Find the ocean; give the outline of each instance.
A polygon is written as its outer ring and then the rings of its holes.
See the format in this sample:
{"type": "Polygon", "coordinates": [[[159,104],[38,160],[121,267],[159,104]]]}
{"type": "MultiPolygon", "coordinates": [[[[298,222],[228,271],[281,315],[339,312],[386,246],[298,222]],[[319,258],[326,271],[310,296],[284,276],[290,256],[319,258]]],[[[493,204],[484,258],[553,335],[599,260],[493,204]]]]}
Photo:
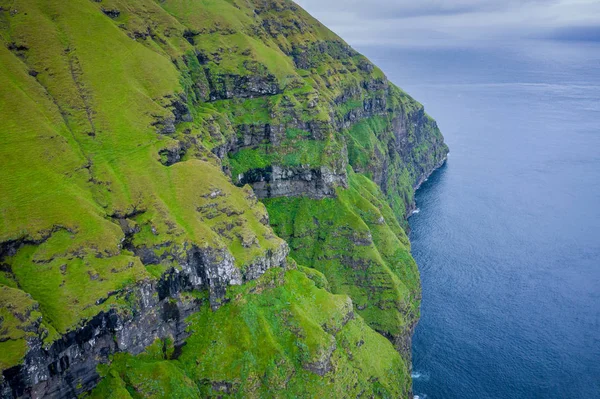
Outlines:
{"type": "Polygon", "coordinates": [[[531,41],[477,49],[419,49],[368,47],[359,49],[386,72],[389,78],[426,106],[426,111],[437,120],[451,150],[447,164],[432,175],[416,194],[419,211],[410,218],[412,251],[420,269],[423,289],[421,319],[413,339],[413,367],[414,391],[421,399],[544,398],[600,398],[600,44],[593,43],[531,41]]]}

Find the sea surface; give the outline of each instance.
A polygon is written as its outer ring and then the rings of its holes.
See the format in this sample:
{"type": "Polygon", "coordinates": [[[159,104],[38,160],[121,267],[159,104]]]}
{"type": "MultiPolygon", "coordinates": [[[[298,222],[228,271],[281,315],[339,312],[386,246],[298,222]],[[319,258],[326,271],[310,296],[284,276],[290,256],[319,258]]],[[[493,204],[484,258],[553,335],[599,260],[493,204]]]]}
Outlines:
{"type": "Polygon", "coordinates": [[[447,164],[435,173],[416,194],[419,212],[410,217],[412,250],[421,271],[423,295],[420,321],[413,340],[414,393],[427,399],[536,398],[600,398],[600,44],[588,43],[535,41],[480,49],[401,49],[370,47],[360,49],[385,71],[389,78],[425,105],[427,112],[437,120],[451,151],[447,164]]]}

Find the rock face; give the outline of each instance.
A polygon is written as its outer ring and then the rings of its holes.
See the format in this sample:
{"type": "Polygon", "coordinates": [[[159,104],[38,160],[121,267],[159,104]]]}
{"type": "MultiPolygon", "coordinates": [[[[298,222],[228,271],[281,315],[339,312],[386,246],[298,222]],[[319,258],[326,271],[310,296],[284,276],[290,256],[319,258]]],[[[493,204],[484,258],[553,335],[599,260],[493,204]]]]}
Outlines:
{"type": "MultiPolygon", "coordinates": [[[[66,398],[75,397],[93,388],[100,379],[96,369],[98,364],[108,362],[111,355],[118,352],[138,354],[158,339],[172,338],[175,346],[184,345],[187,337],[185,318],[199,310],[204,301],[185,294],[197,290],[209,289],[208,301],[215,311],[223,302],[228,285],[239,285],[258,278],[272,267],[284,267],[288,250],[285,244],[277,250],[257,259],[242,272],[233,265],[233,258],[225,252],[220,253],[192,247],[179,262],[180,269],[171,268],[156,282],[147,281],[118,293],[111,293],[123,298],[132,305],[128,312],[121,312],[114,308],[98,314],[79,328],[64,335],[49,347],[45,347],[39,335],[28,341],[29,349],[22,364],[3,370],[0,392],[3,398],[24,397],[40,398],[45,397],[57,397],[66,398]]],[[[36,329],[42,330],[38,322],[36,329]]]]}
{"type": "MultiPolygon", "coordinates": [[[[251,98],[261,96],[279,94],[281,91],[278,85],[278,81],[274,75],[269,74],[265,76],[255,75],[248,76],[230,75],[214,75],[207,69],[207,77],[210,89],[210,101],[238,98],[251,98]]],[[[257,68],[252,68],[247,64],[244,66],[254,73],[258,73],[257,68]]]]}
{"type": "Polygon", "coordinates": [[[101,362],[107,362],[110,355],[120,351],[139,353],[158,338],[171,336],[179,346],[186,337],[184,319],[199,308],[199,304],[194,301],[169,298],[157,299],[155,285],[148,283],[131,290],[125,295],[136,303],[133,314],[126,315],[120,314],[114,309],[99,314],[87,322],[83,327],[64,336],[48,348],[44,348],[40,339],[29,341],[30,349],[22,364],[3,371],[2,398],[18,397],[74,397],[94,387],[100,379],[95,367],[101,362]]]}
{"type": "Polygon", "coordinates": [[[219,397],[226,395],[268,398],[286,390],[292,396],[410,397],[410,338],[419,314],[420,288],[417,270],[403,226],[414,203],[414,189],[445,160],[448,151],[435,121],[425,113],[423,106],[392,84],[378,68],[290,0],[213,1],[209,2],[130,0],[125,8],[118,0],[56,2],[17,0],[0,9],[0,140],[0,307],[0,392],[3,398],[74,397],[95,388],[94,397],[159,397],[219,397]],[[157,355],[151,352],[160,340],[179,349],[157,355]],[[129,362],[148,362],[131,374],[129,362]],[[139,379],[151,369],[151,381],[139,379]]]}
{"type": "Polygon", "coordinates": [[[251,184],[256,194],[260,198],[286,197],[293,196],[307,196],[314,199],[321,199],[327,197],[335,197],[335,187],[347,188],[347,178],[346,174],[337,174],[331,171],[327,166],[323,166],[317,169],[311,169],[307,166],[285,167],[274,165],[263,169],[254,169],[238,176],[238,180],[239,184],[251,184]]]}
{"type": "Polygon", "coordinates": [[[351,166],[354,171],[369,175],[389,198],[394,209],[402,220],[414,207],[413,192],[428,175],[445,161],[448,150],[435,121],[425,113],[423,106],[389,82],[371,63],[342,42],[325,41],[307,48],[295,48],[290,55],[299,67],[313,66],[316,70],[337,59],[344,60],[343,70],[329,70],[332,83],[314,91],[293,89],[285,91],[282,96],[268,96],[254,101],[268,113],[264,120],[259,116],[248,124],[248,117],[240,118],[240,112],[248,112],[250,102],[246,101],[242,106],[227,106],[232,132],[224,145],[216,147],[213,152],[223,159],[228,155],[233,168],[226,167],[236,184],[251,184],[260,198],[305,195],[315,199],[335,197],[335,187],[348,187],[347,167],[351,166]],[[329,53],[333,47],[337,52],[329,53]]]}

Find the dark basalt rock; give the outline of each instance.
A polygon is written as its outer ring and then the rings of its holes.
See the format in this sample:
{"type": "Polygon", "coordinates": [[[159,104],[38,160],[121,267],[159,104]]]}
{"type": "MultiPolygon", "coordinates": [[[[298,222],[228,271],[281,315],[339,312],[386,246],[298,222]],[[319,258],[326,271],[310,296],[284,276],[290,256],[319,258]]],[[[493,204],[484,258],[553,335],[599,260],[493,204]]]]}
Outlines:
{"type": "Polygon", "coordinates": [[[99,313],[79,329],[68,333],[47,348],[43,347],[40,337],[29,343],[30,349],[23,364],[4,371],[0,391],[3,398],[23,397],[28,398],[54,397],[61,398],[75,397],[96,385],[99,378],[95,368],[99,362],[107,362],[110,354],[121,351],[127,351],[133,354],[140,353],[158,338],[171,337],[179,344],[187,337],[185,330],[186,325],[180,320],[199,309],[200,301],[185,302],[168,299],[160,301],[153,294],[155,289],[154,284],[148,282],[134,288],[123,294],[135,302],[134,311],[128,314],[120,314],[114,309],[99,313]],[[168,316],[179,315],[176,317],[165,317],[165,306],[169,311],[168,316]]]}
{"type": "Polygon", "coordinates": [[[312,168],[303,166],[293,167],[287,167],[274,165],[263,169],[253,169],[237,177],[237,184],[251,184],[256,194],[259,198],[265,198],[289,196],[305,196],[316,199],[320,199],[328,197],[335,197],[335,187],[347,187],[347,177],[345,173],[341,174],[336,173],[326,166],[318,168],[312,168]]]}
{"type": "Polygon", "coordinates": [[[258,183],[259,182],[268,182],[272,180],[273,168],[269,166],[264,168],[253,169],[239,176],[238,177],[238,183],[241,185],[258,183]]]}
{"type": "Polygon", "coordinates": [[[165,117],[158,115],[153,115],[155,121],[151,125],[155,127],[158,133],[166,135],[170,135],[176,132],[175,122],[175,117],[165,117]]]}
{"type": "Polygon", "coordinates": [[[20,44],[14,43],[16,42],[12,42],[7,45],[7,47],[8,49],[15,52],[21,52],[29,50],[29,49],[26,45],[20,44]]]}
{"type": "Polygon", "coordinates": [[[22,364],[3,371],[0,380],[0,397],[5,398],[39,398],[43,397],[62,398],[73,398],[93,388],[99,379],[96,369],[97,365],[108,361],[111,354],[123,351],[136,355],[140,353],[157,339],[169,337],[173,339],[176,346],[181,347],[187,337],[185,318],[198,310],[203,302],[199,300],[184,300],[180,294],[185,291],[208,289],[210,306],[216,310],[222,303],[228,285],[237,285],[259,277],[270,267],[284,267],[288,251],[287,245],[283,245],[275,251],[269,251],[244,268],[244,273],[234,266],[233,258],[225,250],[201,249],[192,245],[178,261],[181,269],[170,268],[158,281],[146,281],[120,292],[109,294],[120,296],[133,306],[128,312],[120,312],[115,308],[102,312],[85,322],[79,329],[68,332],[48,347],[43,346],[41,333],[29,342],[29,350],[22,364]]]}
{"type": "Polygon", "coordinates": [[[182,92],[179,96],[172,101],[170,107],[175,118],[175,122],[178,123],[185,122],[189,122],[193,121],[193,118],[188,107],[187,102],[188,101],[187,96],[182,92]]]}
{"type": "Polygon", "coordinates": [[[150,124],[157,129],[158,133],[166,135],[171,135],[176,132],[176,125],[183,122],[192,122],[193,118],[187,104],[188,98],[183,92],[176,96],[165,96],[165,99],[170,102],[164,107],[171,111],[171,115],[166,116],[158,115],[153,115],[155,120],[150,124]]]}
{"type": "Polygon", "coordinates": [[[161,163],[166,166],[170,166],[182,160],[186,153],[186,146],[182,143],[180,141],[178,146],[170,148],[166,148],[160,151],[159,150],[160,159],[161,163]]]}
{"type": "Polygon", "coordinates": [[[199,35],[200,33],[196,31],[192,31],[192,30],[187,29],[183,32],[183,36],[191,45],[195,45],[195,42],[194,37],[199,35]]]}
{"type": "Polygon", "coordinates": [[[231,74],[216,74],[211,72],[210,68],[205,69],[206,76],[208,80],[210,91],[210,100],[212,101],[236,98],[251,98],[263,96],[280,94],[282,91],[275,76],[267,72],[265,67],[257,63],[246,62],[244,66],[251,72],[257,72],[243,76],[231,74]]]}
{"type": "Polygon", "coordinates": [[[119,17],[120,15],[120,11],[117,9],[107,9],[103,7],[102,6],[101,10],[103,13],[109,17],[114,19],[119,17]]]}

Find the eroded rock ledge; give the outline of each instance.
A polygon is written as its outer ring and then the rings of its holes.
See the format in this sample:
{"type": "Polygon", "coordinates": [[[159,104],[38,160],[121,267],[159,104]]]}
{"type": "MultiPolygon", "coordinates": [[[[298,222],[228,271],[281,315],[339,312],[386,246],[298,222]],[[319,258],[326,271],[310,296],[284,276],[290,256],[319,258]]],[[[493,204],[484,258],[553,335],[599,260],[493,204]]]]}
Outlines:
{"type": "Polygon", "coordinates": [[[315,199],[319,199],[335,196],[335,187],[347,188],[347,177],[345,173],[341,174],[337,174],[328,167],[324,166],[317,168],[310,168],[310,166],[286,167],[274,165],[263,169],[254,169],[237,177],[240,184],[251,184],[256,194],[259,198],[266,198],[300,196],[306,196],[315,199]]]}
{"type": "Polygon", "coordinates": [[[1,398],[28,397],[35,398],[50,397],[65,398],[74,397],[93,388],[98,383],[99,377],[96,368],[99,363],[107,363],[111,354],[124,351],[136,355],[158,339],[171,338],[176,346],[184,345],[187,337],[185,319],[199,308],[207,300],[215,311],[224,302],[227,285],[239,285],[259,277],[267,270],[273,267],[285,267],[289,249],[285,243],[274,251],[269,250],[262,256],[257,258],[242,270],[236,268],[232,257],[228,252],[202,249],[192,245],[179,262],[180,269],[171,268],[157,281],[147,281],[120,292],[111,293],[121,297],[131,304],[130,308],[123,310],[112,308],[84,322],[81,328],[69,332],[46,348],[43,343],[44,333],[39,320],[31,327],[37,333],[36,337],[28,340],[29,349],[23,363],[3,371],[0,389],[1,398]],[[193,295],[194,291],[208,291],[207,299],[193,295]]]}

